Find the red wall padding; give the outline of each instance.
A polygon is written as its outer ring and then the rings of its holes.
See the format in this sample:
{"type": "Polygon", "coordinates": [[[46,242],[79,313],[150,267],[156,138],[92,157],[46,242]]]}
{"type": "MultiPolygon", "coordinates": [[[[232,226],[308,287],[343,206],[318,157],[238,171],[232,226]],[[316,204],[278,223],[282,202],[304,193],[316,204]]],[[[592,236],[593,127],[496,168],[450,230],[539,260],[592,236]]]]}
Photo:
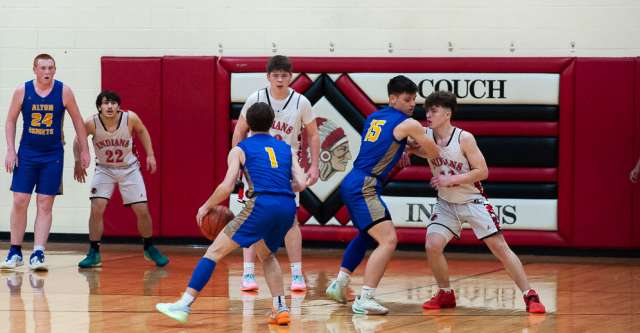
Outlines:
{"type": "MultiPolygon", "coordinates": [[[[636,83],[640,78],[640,58],[391,58],[321,58],[293,57],[296,72],[325,72],[328,67],[333,72],[539,72],[560,74],[560,121],[556,124],[542,122],[520,131],[559,137],[559,164],[557,169],[494,170],[494,176],[504,181],[520,177],[558,182],[558,232],[522,231],[505,231],[506,238],[514,245],[625,248],[640,246],[640,185],[630,185],[627,175],[640,155],[640,98],[636,83]]],[[[227,57],[218,61],[213,57],[117,58],[105,57],[102,61],[103,88],[116,89],[123,97],[123,105],[137,111],[150,129],[160,166],[159,173],[150,177],[145,173],[156,234],[168,237],[200,235],[194,222],[195,210],[204,201],[224,175],[230,135],[229,127],[230,75],[234,72],[262,72],[267,58],[239,58],[227,57]]],[[[106,211],[105,235],[137,235],[134,215],[121,207],[119,199],[114,199],[118,204],[106,211]]],[[[355,229],[347,227],[303,226],[304,239],[347,241],[353,236],[355,229]]],[[[424,229],[399,228],[398,233],[401,242],[419,243],[424,241],[424,229]]],[[[473,125],[477,131],[503,135],[518,135],[512,129],[505,133],[505,127],[476,121],[473,125]]],[[[399,172],[397,177],[415,178],[417,173],[426,177],[426,172],[409,169],[399,172]]],[[[479,242],[466,230],[458,243],[471,245],[479,242]]],[[[337,84],[355,89],[347,76],[342,76],[337,84]]]]}
{"type": "Polygon", "coordinates": [[[215,57],[163,57],[162,96],[163,103],[162,114],[162,129],[165,134],[162,147],[164,171],[163,175],[162,210],[163,221],[161,235],[170,237],[201,236],[200,232],[195,222],[195,218],[198,207],[208,198],[217,184],[215,177],[216,168],[226,168],[226,153],[225,146],[217,150],[216,137],[222,134],[226,139],[229,135],[227,121],[222,131],[216,128],[216,114],[214,105],[215,57]]]}
{"type": "MultiPolygon", "coordinates": [[[[640,158],[640,78],[640,58],[635,58],[635,82],[634,89],[635,93],[633,127],[633,132],[634,136],[633,147],[631,155],[634,163],[640,158]]],[[[633,186],[632,207],[634,208],[632,217],[633,241],[634,245],[640,247],[640,223],[637,222],[640,221],[640,184],[634,184],[633,186]]],[[[629,166],[629,171],[635,165],[633,164],[629,166]]]]}
{"type": "Polygon", "coordinates": [[[575,92],[576,111],[574,117],[575,134],[574,151],[574,225],[572,244],[579,247],[627,247],[632,245],[632,187],[628,179],[628,174],[637,154],[633,149],[635,123],[633,114],[635,89],[635,59],[627,58],[606,59],[590,58],[578,58],[576,63],[575,92]]]}
{"type": "MultiPolygon", "coordinates": [[[[140,58],[116,57],[103,57],[101,61],[102,67],[102,89],[114,90],[121,96],[123,109],[131,109],[139,115],[150,133],[156,158],[159,168],[153,176],[144,170],[143,175],[146,183],[149,206],[153,221],[153,227],[154,235],[158,235],[162,221],[162,216],[160,212],[162,187],[161,181],[163,173],[162,158],[163,131],[161,127],[161,120],[162,101],[161,97],[162,77],[162,67],[161,58],[156,57],[140,58]]],[[[104,236],[138,236],[135,214],[130,209],[124,207],[118,191],[116,190],[105,213],[104,222],[104,236]]],[[[136,144],[143,169],[146,168],[146,153],[137,139],[136,144]]]]}

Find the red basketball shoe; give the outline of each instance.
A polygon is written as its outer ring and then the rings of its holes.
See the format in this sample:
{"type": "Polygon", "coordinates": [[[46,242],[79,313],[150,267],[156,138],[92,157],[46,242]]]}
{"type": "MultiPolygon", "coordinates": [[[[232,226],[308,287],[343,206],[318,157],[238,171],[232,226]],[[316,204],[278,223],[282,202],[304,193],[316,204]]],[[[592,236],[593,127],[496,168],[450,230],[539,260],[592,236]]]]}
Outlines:
{"type": "Polygon", "coordinates": [[[539,296],[536,291],[532,290],[527,291],[529,292],[524,296],[524,301],[526,305],[526,311],[532,313],[545,313],[546,311],[545,307],[540,301],[539,296]]]}
{"type": "Polygon", "coordinates": [[[452,289],[450,292],[443,291],[445,290],[440,289],[437,294],[423,304],[421,308],[428,309],[454,308],[456,307],[455,293],[452,289]]]}

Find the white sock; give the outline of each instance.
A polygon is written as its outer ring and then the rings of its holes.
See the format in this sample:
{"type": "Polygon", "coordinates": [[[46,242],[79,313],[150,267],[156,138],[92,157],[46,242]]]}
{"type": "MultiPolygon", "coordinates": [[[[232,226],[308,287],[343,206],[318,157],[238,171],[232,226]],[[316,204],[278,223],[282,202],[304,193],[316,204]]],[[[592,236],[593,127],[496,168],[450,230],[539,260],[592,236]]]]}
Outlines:
{"type": "Polygon", "coordinates": [[[453,290],[449,287],[447,288],[439,288],[442,290],[447,293],[449,293],[453,290]]]}
{"type": "Polygon", "coordinates": [[[272,304],[274,309],[279,309],[283,307],[286,307],[286,303],[285,296],[274,296],[273,299],[272,304]]]}
{"type": "Polygon", "coordinates": [[[190,307],[191,304],[195,301],[195,297],[186,292],[185,292],[177,303],[182,306],[190,307]]]}
{"type": "Polygon", "coordinates": [[[34,252],[39,250],[43,252],[44,252],[45,248],[44,246],[40,245],[36,245],[35,247],[34,245],[33,252],[34,252]]]}
{"type": "Polygon", "coordinates": [[[244,270],[243,275],[254,274],[255,272],[255,263],[251,262],[244,262],[244,266],[243,264],[244,270]]]}
{"type": "Polygon", "coordinates": [[[339,283],[342,285],[346,285],[349,283],[350,279],[350,275],[347,273],[341,270],[340,270],[336,279],[338,283],[339,283]]]}
{"type": "Polygon", "coordinates": [[[365,286],[362,287],[361,294],[361,298],[374,298],[376,288],[372,288],[365,285],[365,286]]]}
{"type": "Polygon", "coordinates": [[[302,263],[300,262],[295,262],[290,264],[291,271],[291,275],[302,275],[302,263]]]}

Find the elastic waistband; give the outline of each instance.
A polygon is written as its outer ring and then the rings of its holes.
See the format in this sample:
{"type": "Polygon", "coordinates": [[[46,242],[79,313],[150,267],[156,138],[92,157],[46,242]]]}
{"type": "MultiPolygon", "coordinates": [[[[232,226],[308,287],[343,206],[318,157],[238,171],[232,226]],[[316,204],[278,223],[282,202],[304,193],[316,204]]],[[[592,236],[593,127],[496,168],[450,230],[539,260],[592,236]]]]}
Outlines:
{"type": "Polygon", "coordinates": [[[139,162],[135,162],[125,166],[115,166],[102,164],[96,163],[96,166],[99,166],[104,168],[113,169],[126,169],[130,168],[134,166],[139,166],[139,162]]]}
{"type": "Polygon", "coordinates": [[[481,198],[472,199],[472,200],[466,202],[458,203],[448,201],[439,197],[437,197],[437,201],[441,201],[448,204],[456,205],[475,204],[487,204],[489,201],[487,199],[481,198]]]}

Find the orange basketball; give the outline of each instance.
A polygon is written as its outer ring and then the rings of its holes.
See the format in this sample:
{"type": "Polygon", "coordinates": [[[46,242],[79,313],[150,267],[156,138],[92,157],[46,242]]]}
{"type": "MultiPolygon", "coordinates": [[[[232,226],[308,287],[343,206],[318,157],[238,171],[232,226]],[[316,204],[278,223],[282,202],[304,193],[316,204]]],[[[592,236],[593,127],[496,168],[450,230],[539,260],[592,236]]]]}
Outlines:
{"type": "Polygon", "coordinates": [[[204,236],[210,240],[214,240],[216,237],[224,228],[234,217],[234,215],[228,207],[219,205],[211,209],[208,214],[204,216],[203,220],[200,226],[201,231],[204,236]]]}

